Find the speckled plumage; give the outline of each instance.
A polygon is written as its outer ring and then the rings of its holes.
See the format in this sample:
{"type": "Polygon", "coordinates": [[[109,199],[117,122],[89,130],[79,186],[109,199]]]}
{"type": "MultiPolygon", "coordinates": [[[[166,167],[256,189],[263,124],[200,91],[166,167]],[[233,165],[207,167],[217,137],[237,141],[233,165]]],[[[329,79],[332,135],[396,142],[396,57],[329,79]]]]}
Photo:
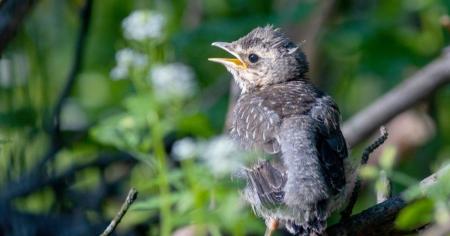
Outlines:
{"type": "Polygon", "coordinates": [[[273,157],[269,160],[261,160],[243,171],[247,182],[243,195],[257,214],[263,217],[268,225],[274,220],[278,221],[280,226],[285,226],[292,234],[307,235],[321,234],[326,226],[326,220],[332,211],[340,207],[347,197],[352,183],[347,160],[347,147],[339,126],[340,118],[339,110],[332,98],[314,87],[305,77],[308,67],[305,56],[299,47],[293,43],[278,30],[270,27],[256,29],[237,41],[225,45],[227,49],[247,66],[241,68],[224,63],[244,91],[235,104],[230,135],[245,149],[263,150],[273,157]],[[252,53],[257,54],[260,58],[257,63],[252,63],[245,59],[252,53]]]}
{"type": "Polygon", "coordinates": [[[310,231],[321,232],[325,226],[325,220],[329,216],[331,199],[341,193],[346,183],[346,178],[344,168],[344,160],[347,156],[346,145],[339,128],[339,111],[335,104],[330,97],[319,91],[308,82],[304,80],[293,81],[272,85],[253,92],[242,94],[235,107],[232,127],[230,134],[246,149],[263,149],[268,153],[276,155],[274,159],[281,158],[281,163],[262,161],[247,171],[248,186],[244,191],[244,195],[251,204],[257,213],[265,218],[281,219],[291,232],[310,231]]]}

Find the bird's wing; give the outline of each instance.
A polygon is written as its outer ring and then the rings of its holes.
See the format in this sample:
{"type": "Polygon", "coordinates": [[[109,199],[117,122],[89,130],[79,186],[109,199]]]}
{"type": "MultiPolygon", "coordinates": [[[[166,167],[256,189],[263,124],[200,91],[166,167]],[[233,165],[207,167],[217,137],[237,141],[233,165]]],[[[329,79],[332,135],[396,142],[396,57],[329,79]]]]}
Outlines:
{"type": "Polygon", "coordinates": [[[283,189],[286,182],[286,176],[284,171],[275,164],[269,161],[265,160],[260,162],[256,165],[246,171],[247,176],[248,188],[251,192],[253,196],[258,196],[258,200],[260,204],[267,208],[270,208],[278,206],[283,203],[284,193],[283,189]]]}
{"type": "MultiPolygon", "coordinates": [[[[236,104],[233,116],[233,124],[230,133],[238,141],[240,145],[246,149],[251,149],[262,150],[269,155],[278,156],[281,149],[278,141],[276,138],[280,122],[280,117],[277,111],[266,105],[264,99],[258,96],[246,95],[242,95],[236,104]]],[[[247,187],[245,191],[246,197],[256,210],[260,207],[269,208],[275,207],[282,203],[284,195],[283,189],[286,182],[286,175],[284,166],[279,158],[272,158],[272,160],[260,160],[255,164],[250,167],[245,169],[245,173],[247,181],[247,187]]]]}
{"type": "Polygon", "coordinates": [[[337,107],[330,97],[323,97],[318,100],[317,105],[313,107],[311,114],[317,125],[316,146],[318,151],[318,155],[323,172],[324,177],[329,187],[333,194],[340,192],[344,188],[345,182],[345,173],[343,161],[348,155],[346,142],[339,127],[339,111],[337,107]]]}
{"type": "Polygon", "coordinates": [[[319,135],[317,139],[317,148],[319,152],[319,158],[321,165],[323,169],[323,174],[326,181],[333,194],[337,194],[344,188],[345,184],[345,172],[343,162],[344,158],[347,156],[346,151],[346,146],[341,132],[339,131],[334,134],[330,136],[319,135]]]}
{"type": "Polygon", "coordinates": [[[345,175],[343,163],[344,159],[347,155],[347,151],[346,144],[339,127],[340,116],[337,107],[329,96],[319,94],[311,105],[310,110],[304,113],[298,113],[283,120],[279,133],[282,156],[287,169],[287,180],[285,189],[285,201],[288,206],[298,204],[303,201],[303,204],[315,204],[336,194],[342,190],[345,184],[345,175]]]}

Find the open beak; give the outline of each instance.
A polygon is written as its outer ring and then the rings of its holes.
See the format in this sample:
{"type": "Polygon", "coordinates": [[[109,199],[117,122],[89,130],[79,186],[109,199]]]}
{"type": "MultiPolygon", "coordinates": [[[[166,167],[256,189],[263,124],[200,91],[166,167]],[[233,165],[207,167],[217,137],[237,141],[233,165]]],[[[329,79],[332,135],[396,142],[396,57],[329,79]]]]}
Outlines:
{"type": "Polygon", "coordinates": [[[246,63],[241,59],[239,55],[231,50],[230,43],[222,42],[213,42],[212,45],[220,48],[226,51],[235,57],[236,58],[208,58],[209,61],[216,62],[226,65],[228,65],[239,68],[244,69],[248,68],[247,67],[246,63]]]}

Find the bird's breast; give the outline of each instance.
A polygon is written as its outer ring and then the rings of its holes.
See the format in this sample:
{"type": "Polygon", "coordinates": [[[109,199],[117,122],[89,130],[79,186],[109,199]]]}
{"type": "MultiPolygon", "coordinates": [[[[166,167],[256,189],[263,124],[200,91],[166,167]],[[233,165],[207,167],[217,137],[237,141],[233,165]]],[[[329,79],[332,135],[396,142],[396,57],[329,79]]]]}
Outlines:
{"type": "Polygon", "coordinates": [[[246,149],[262,149],[270,153],[278,152],[279,150],[278,144],[276,140],[278,129],[280,125],[280,117],[277,112],[264,105],[264,99],[260,98],[250,98],[246,99],[239,99],[234,109],[231,135],[238,141],[240,145],[246,149]]]}

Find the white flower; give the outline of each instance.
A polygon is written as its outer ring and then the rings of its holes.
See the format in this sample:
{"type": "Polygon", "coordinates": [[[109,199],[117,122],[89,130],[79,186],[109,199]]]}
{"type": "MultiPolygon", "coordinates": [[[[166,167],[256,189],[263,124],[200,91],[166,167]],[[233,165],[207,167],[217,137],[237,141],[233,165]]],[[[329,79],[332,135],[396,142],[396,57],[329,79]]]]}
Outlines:
{"type": "Polygon", "coordinates": [[[120,50],[116,53],[116,60],[119,65],[142,67],[146,65],[148,61],[146,55],[129,48],[125,48],[120,50]]]}
{"type": "Polygon", "coordinates": [[[175,142],[172,149],[172,153],[177,160],[183,160],[187,159],[192,158],[197,155],[197,150],[198,146],[192,138],[184,138],[175,142]]]}
{"type": "Polygon", "coordinates": [[[172,155],[179,160],[185,160],[190,158],[199,157],[199,159],[207,168],[212,174],[218,177],[222,177],[230,175],[239,174],[243,167],[251,161],[254,162],[256,157],[255,153],[242,150],[237,145],[228,135],[220,135],[211,139],[197,142],[191,138],[186,138],[176,141],[172,149],[172,155]]]}
{"type": "Polygon", "coordinates": [[[152,68],[150,76],[151,82],[157,98],[161,100],[165,100],[177,98],[187,98],[192,96],[195,92],[196,88],[196,84],[194,79],[194,74],[191,68],[181,63],[171,63],[173,64],[160,65],[156,65],[152,68]]]}
{"type": "Polygon", "coordinates": [[[230,137],[225,135],[221,135],[214,138],[205,144],[204,150],[202,150],[201,158],[205,161],[211,172],[217,176],[224,176],[237,171],[244,165],[246,153],[239,149],[235,143],[230,137]]]}
{"type": "Polygon", "coordinates": [[[123,20],[122,25],[124,31],[124,35],[127,39],[139,41],[149,39],[157,39],[162,37],[163,31],[166,21],[164,15],[158,12],[147,10],[136,10],[123,20]]]}
{"type": "Polygon", "coordinates": [[[110,74],[113,79],[123,79],[127,77],[129,75],[130,69],[135,68],[144,68],[148,63],[148,59],[146,55],[129,48],[125,48],[120,50],[116,53],[116,65],[112,70],[110,74]]]}
{"type": "Polygon", "coordinates": [[[127,67],[117,66],[113,68],[110,73],[111,78],[115,80],[125,79],[127,77],[128,73],[129,72],[127,67]]]}

